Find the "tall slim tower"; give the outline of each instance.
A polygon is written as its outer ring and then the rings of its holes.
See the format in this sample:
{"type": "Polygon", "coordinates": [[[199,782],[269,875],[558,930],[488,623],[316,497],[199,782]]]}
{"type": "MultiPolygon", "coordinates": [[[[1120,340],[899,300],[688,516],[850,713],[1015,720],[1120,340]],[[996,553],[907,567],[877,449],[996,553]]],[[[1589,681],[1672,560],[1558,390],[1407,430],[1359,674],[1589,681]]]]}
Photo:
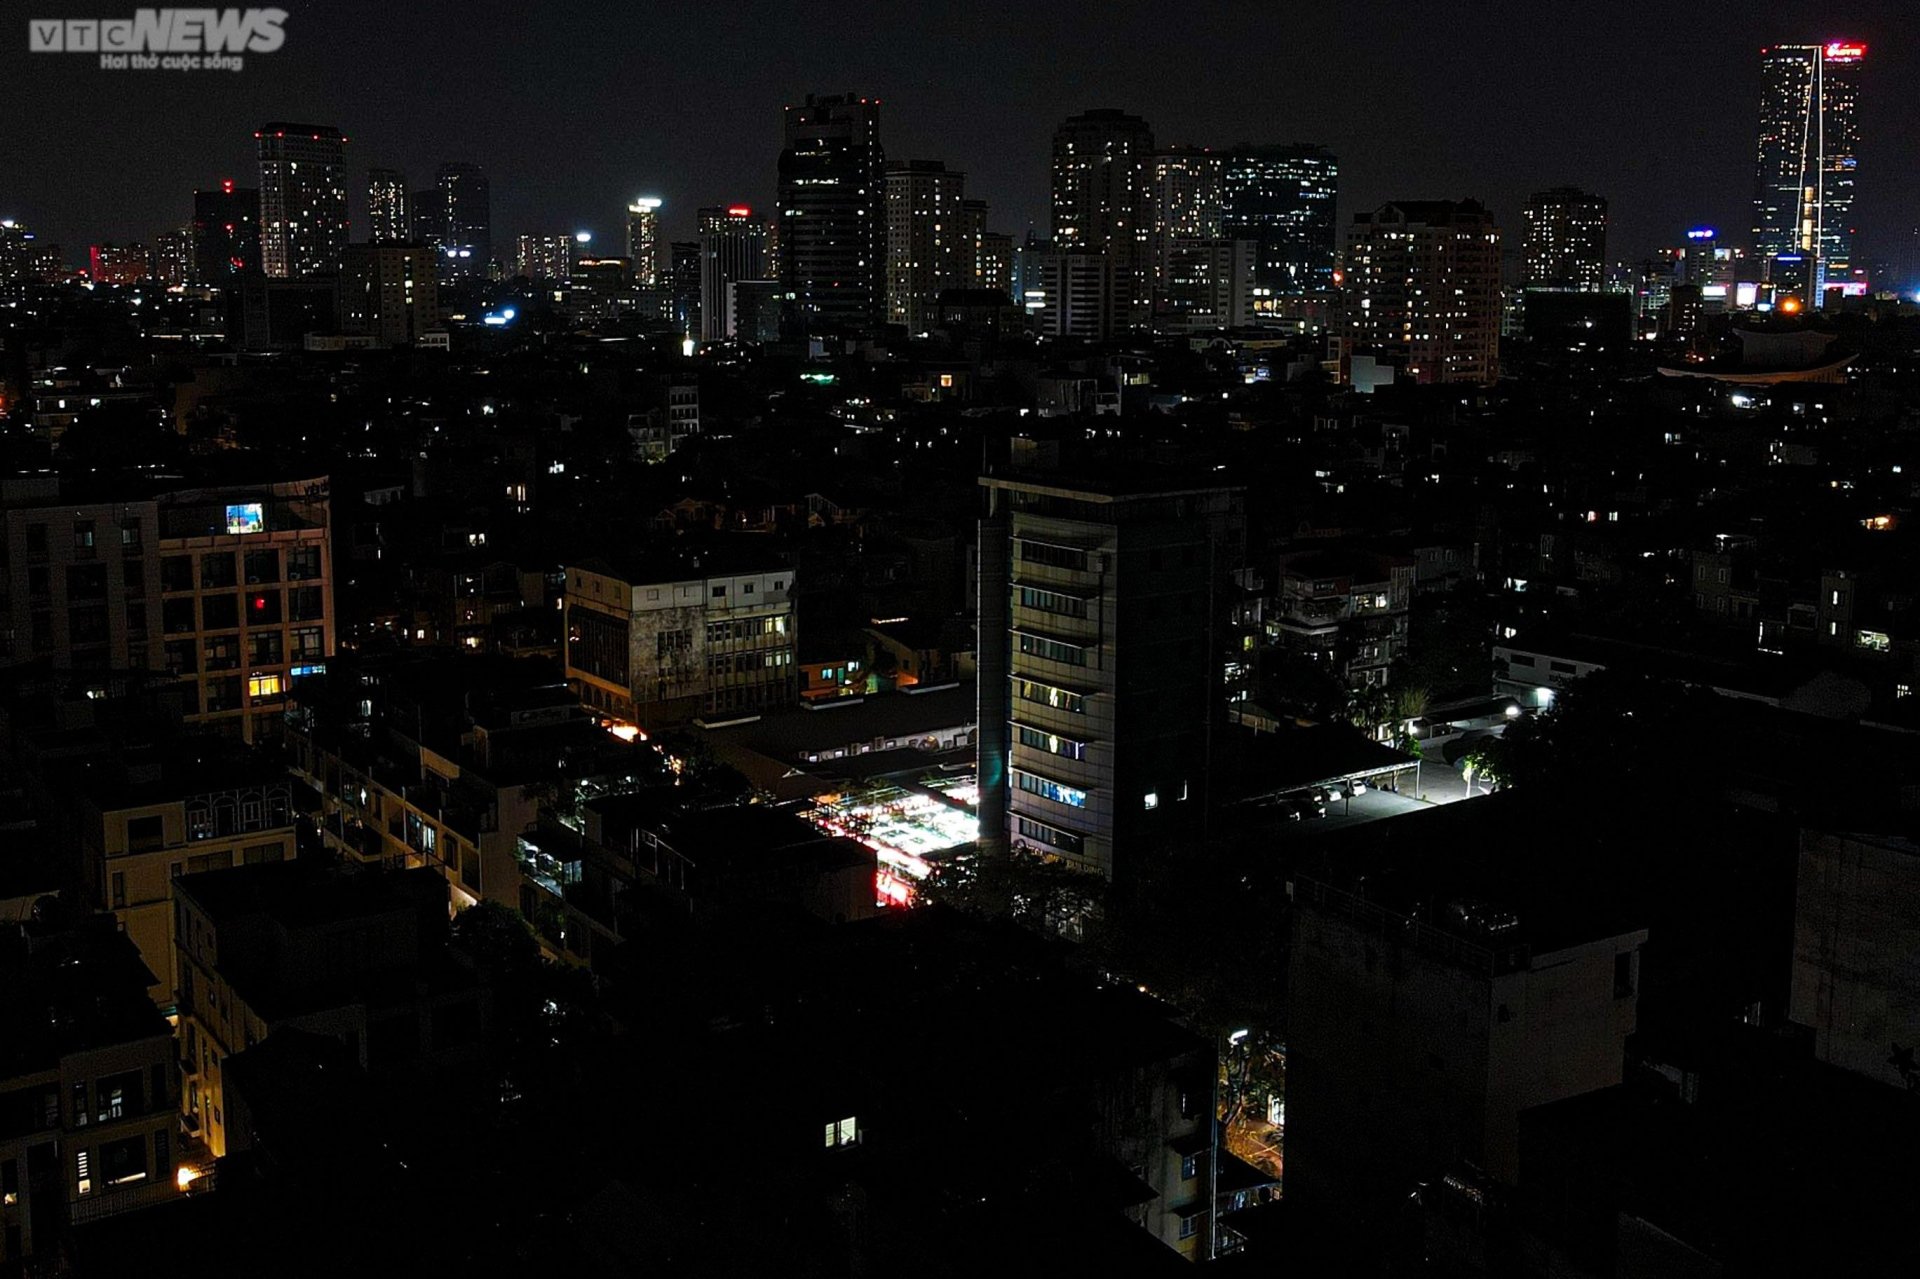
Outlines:
{"type": "Polygon", "coordinates": [[[1103,474],[1078,466],[1068,469],[1002,468],[982,478],[986,501],[979,533],[979,770],[982,849],[1029,851],[1089,873],[1123,878],[1177,837],[1200,828],[1215,716],[1223,716],[1220,646],[1229,576],[1238,565],[1243,529],[1243,491],[1135,468],[1103,474]]]}
{"type": "Polygon", "coordinates": [[[1323,147],[1305,143],[1237,147],[1227,158],[1223,183],[1226,208],[1221,235],[1254,242],[1254,285],[1266,297],[1317,293],[1331,288],[1337,241],[1336,204],[1338,185],[1338,160],[1323,147]]]}
{"type": "Polygon", "coordinates": [[[1094,109],[1066,119],[1054,134],[1051,177],[1054,250],[1105,254],[1110,264],[1112,328],[1121,329],[1144,327],[1150,315],[1152,266],[1152,190],[1154,143],[1151,128],[1143,119],[1115,109],[1094,109]]]}
{"type": "Polygon", "coordinates": [[[229,287],[235,276],[262,269],[260,222],[260,192],[239,187],[230,179],[222,181],[218,189],[194,192],[194,219],[191,223],[196,282],[210,287],[229,287]]]}
{"type": "Polygon", "coordinates": [[[627,206],[627,255],[631,263],[634,283],[641,288],[656,288],[660,278],[659,210],[664,202],[658,197],[638,197],[627,206]]]}
{"type": "Polygon", "coordinates": [[[730,284],[762,278],[765,267],[767,230],[765,222],[754,217],[748,205],[700,208],[697,219],[700,242],[700,326],[702,339],[713,340],[732,336],[736,328],[729,304],[730,284]]]}
{"type": "Polygon", "coordinates": [[[1832,41],[1822,45],[1778,45],[1762,49],[1762,88],[1755,198],[1754,247],[1770,280],[1788,292],[1804,292],[1808,305],[1821,306],[1828,290],[1856,282],[1853,211],[1859,140],[1858,77],[1867,47],[1858,42],[1832,41]]]}
{"type": "Polygon", "coordinates": [[[412,238],[406,177],[401,171],[390,168],[369,168],[367,178],[368,238],[371,243],[402,243],[412,238]]]}
{"type": "MultiPolygon", "coordinates": [[[[964,175],[937,161],[888,161],[885,172],[886,248],[886,322],[908,326],[909,332],[922,332],[938,318],[938,299],[942,289],[971,286],[975,263],[967,232],[973,220],[964,201],[964,175]]],[[[977,221],[984,221],[984,204],[979,206],[977,221]]]]}
{"type": "Polygon", "coordinates": [[[334,126],[272,121],[256,133],[261,171],[260,208],[263,267],[269,277],[294,279],[337,272],[349,229],[344,150],[347,138],[334,126]]]}
{"type": "Polygon", "coordinates": [[[784,107],[784,145],[778,167],[779,274],[799,324],[808,329],[869,326],[881,318],[885,302],[884,154],[879,133],[879,100],[852,95],[808,96],[803,105],[784,107]]]}
{"type": "Polygon", "coordinates": [[[476,164],[465,162],[446,162],[438,168],[436,184],[444,207],[445,232],[441,247],[444,258],[443,274],[487,276],[492,258],[490,200],[490,183],[482,168],[476,164]]]}
{"type": "Polygon", "coordinates": [[[1523,240],[1524,286],[1529,289],[1561,291],[1600,292],[1604,285],[1606,262],[1605,250],[1608,203],[1604,197],[1587,193],[1575,187],[1561,187],[1533,194],[1523,209],[1523,240]]]}

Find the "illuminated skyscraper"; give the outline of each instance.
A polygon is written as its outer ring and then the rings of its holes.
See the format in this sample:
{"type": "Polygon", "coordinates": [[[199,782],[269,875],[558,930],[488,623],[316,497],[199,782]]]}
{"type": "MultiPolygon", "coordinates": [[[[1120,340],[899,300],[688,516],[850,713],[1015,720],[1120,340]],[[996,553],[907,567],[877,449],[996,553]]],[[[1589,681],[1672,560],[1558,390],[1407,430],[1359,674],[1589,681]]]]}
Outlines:
{"type": "Polygon", "coordinates": [[[263,269],[260,227],[260,191],[237,187],[231,179],[222,181],[218,189],[194,192],[193,245],[196,284],[227,288],[237,274],[263,269]]]}
{"type": "Polygon", "coordinates": [[[295,279],[336,272],[348,238],[349,224],[344,153],[347,140],[336,127],[272,121],[256,133],[261,171],[260,220],[263,266],[268,277],[295,279]]]}
{"type": "Polygon", "coordinates": [[[1608,206],[1606,199],[1569,186],[1533,194],[1523,209],[1524,232],[1523,251],[1525,288],[1562,291],[1601,292],[1605,281],[1605,242],[1608,206]]]}
{"type": "Polygon", "coordinates": [[[938,296],[943,289],[971,286],[974,263],[966,241],[967,219],[963,204],[964,174],[948,169],[941,161],[889,161],[885,170],[886,248],[886,322],[906,326],[911,333],[923,332],[938,320],[938,296]]]}
{"type": "Polygon", "coordinates": [[[574,235],[545,235],[523,234],[517,238],[515,263],[517,275],[532,280],[563,281],[569,279],[577,244],[574,235]]]}
{"type": "Polygon", "coordinates": [[[1156,153],[1152,165],[1152,253],[1156,298],[1163,297],[1169,254],[1176,241],[1219,238],[1224,209],[1222,180],[1225,156],[1202,148],[1180,147],[1156,153]]]}
{"type": "Polygon", "coordinates": [[[1073,116],[1061,124],[1054,135],[1052,161],[1053,248],[1060,253],[1100,253],[1109,260],[1111,323],[1100,328],[1130,329],[1146,325],[1150,309],[1152,273],[1152,189],[1155,147],[1151,127],[1142,119],[1114,109],[1096,109],[1073,116]]]}
{"type": "Polygon", "coordinates": [[[1853,206],[1859,142],[1858,77],[1866,50],[1864,43],[1835,41],[1822,45],[1779,45],[1762,49],[1762,91],[1755,201],[1754,247],[1768,278],[1788,292],[1805,292],[1811,305],[1820,306],[1829,289],[1866,287],[1855,271],[1853,206]]]}
{"type": "Polygon", "coordinates": [[[411,234],[407,186],[404,173],[390,168],[369,168],[367,181],[368,237],[372,243],[395,243],[407,241],[411,234]]]}
{"type": "Polygon", "coordinates": [[[850,95],[808,96],[804,105],[785,107],[784,144],[778,167],[779,274],[798,321],[807,328],[864,327],[881,319],[885,302],[884,155],[879,134],[879,100],[850,95]]]}
{"type": "Polygon", "coordinates": [[[734,336],[734,319],[729,306],[729,286],[736,282],[762,279],[765,268],[767,230],[765,222],[753,216],[748,205],[700,208],[697,219],[700,242],[700,310],[701,338],[711,340],[734,336]]]}
{"type": "Polygon", "coordinates": [[[1227,157],[1223,179],[1225,210],[1220,235],[1255,242],[1254,283],[1259,299],[1320,292],[1331,288],[1337,246],[1336,202],[1338,186],[1338,161],[1327,149],[1310,143],[1236,147],[1227,157]]]}
{"type": "Polygon", "coordinates": [[[643,288],[655,288],[659,282],[659,210],[663,202],[658,197],[639,197],[627,206],[627,256],[631,259],[634,284],[643,288]]]}

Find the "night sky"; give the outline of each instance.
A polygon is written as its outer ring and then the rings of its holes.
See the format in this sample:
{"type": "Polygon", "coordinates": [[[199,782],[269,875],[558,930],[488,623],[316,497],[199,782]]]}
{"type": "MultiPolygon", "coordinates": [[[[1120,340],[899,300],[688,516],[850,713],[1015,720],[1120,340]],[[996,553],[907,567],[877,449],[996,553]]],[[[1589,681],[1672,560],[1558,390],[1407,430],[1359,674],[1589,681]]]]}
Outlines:
{"type": "Polygon", "coordinates": [[[771,208],[782,104],[812,92],[856,91],[883,99],[882,136],[891,158],[937,158],[968,172],[968,195],[989,200],[993,230],[1047,229],[1047,154],[1054,124],[1078,109],[1113,105],[1146,116],[1161,144],[1307,140],[1328,144],[1342,160],[1341,220],[1390,198],[1481,197],[1513,235],[1528,191],[1572,182],[1611,198],[1610,257],[1639,255],[1705,221],[1747,238],[1761,44],[1847,38],[1868,42],[1858,211],[1869,261],[1920,220],[1920,146],[1912,104],[1920,73],[1920,19],[1911,0],[1825,4],[1706,0],[1683,4],[1513,3],[1081,3],[685,3],[278,0],[290,12],[282,51],[250,56],[243,72],[102,71],[86,56],[27,54],[27,17],[129,17],[130,0],[22,0],[0,29],[0,217],[21,217],[75,261],[92,240],[146,238],[189,217],[192,190],[228,175],[258,185],[251,130],[270,118],[336,123],[347,132],[357,240],[368,165],[400,166],[420,188],[441,159],[477,160],[492,176],[496,246],[520,232],[589,229],[618,244],[627,197],[663,195],[669,235],[688,236],[696,205],[745,201],[771,208]]]}

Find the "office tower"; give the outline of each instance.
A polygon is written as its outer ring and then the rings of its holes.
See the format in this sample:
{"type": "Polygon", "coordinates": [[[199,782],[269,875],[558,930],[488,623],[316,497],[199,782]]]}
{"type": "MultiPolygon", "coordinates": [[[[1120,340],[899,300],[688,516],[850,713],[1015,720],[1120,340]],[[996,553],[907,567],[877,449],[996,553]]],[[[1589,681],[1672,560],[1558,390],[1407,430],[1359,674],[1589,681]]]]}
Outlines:
{"type": "Polygon", "coordinates": [[[440,245],[443,258],[443,271],[450,275],[486,277],[490,272],[492,253],[489,181],[480,166],[465,162],[447,162],[438,167],[436,185],[441,194],[441,208],[444,212],[445,230],[440,245]]]}
{"type": "Polygon", "coordinates": [[[955,287],[978,288],[982,269],[982,254],[987,232],[988,205],[984,200],[962,199],[960,203],[960,243],[958,247],[959,259],[955,287]]]}
{"type": "Polygon", "coordinates": [[[118,285],[134,285],[145,281],[151,274],[150,254],[146,246],[140,244],[116,245],[91,245],[89,255],[89,278],[97,284],[118,285]]]}
{"type": "Polygon", "coordinates": [[[1191,332],[1242,326],[1251,323],[1255,242],[1214,237],[1172,239],[1167,247],[1162,268],[1156,323],[1175,332],[1191,332]]]}
{"type": "Polygon", "coordinates": [[[1834,41],[1823,45],[1778,45],[1762,49],[1762,86],[1755,201],[1754,249],[1777,292],[1803,294],[1808,303],[1818,308],[1831,288],[1864,293],[1865,284],[1855,264],[1853,206],[1859,146],[1858,79],[1866,50],[1859,42],[1834,41]]]}
{"type": "Polygon", "coordinates": [[[395,243],[408,241],[412,236],[408,191],[405,176],[401,171],[389,168],[369,168],[367,178],[368,238],[371,243],[395,243]]]}
{"type": "Polygon", "coordinates": [[[1338,186],[1338,160],[1323,147],[1304,143],[1236,147],[1227,158],[1223,175],[1224,209],[1221,235],[1255,242],[1254,281],[1261,299],[1320,292],[1331,288],[1337,243],[1336,203],[1338,186]]]}
{"type": "Polygon", "coordinates": [[[639,197],[627,206],[627,256],[632,261],[633,283],[642,288],[656,288],[659,282],[659,210],[663,201],[654,197],[639,197]]]}
{"type": "Polygon", "coordinates": [[[341,333],[372,336],[382,346],[408,346],[440,326],[437,285],[437,264],[431,249],[417,244],[351,244],[344,253],[338,284],[337,316],[341,333]]]}
{"type": "Polygon", "coordinates": [[[729,285],[737,281],[763,279],[765,260],[766,224],[755,218],[747,205],[700,208],[697,219],[700,241],[700,336],[709,341],[734,335],[728,308],[729,285]]]}
{"type": "Polygon", "coordinates": [[[1605,283],[1607,200],[1574,187],[1560,187],[1531,195],[1523,210],[1524,288],[1563,291],[1600,292],[1605,283]]]}
{"type": "Polygon", "coordinates": [[[572,235],[522,235],[517,238],[515,263],[517,275],[534,280],[564,281],[570,278],[576,242],[572,235]]]}
{"type": "Polygon", "coordinates": [[[884,176],[886,236],[885,302],[887,323],[905,325],[911,333],[923,332],[937,321],[939,292],[971,283],[971,261],[965,250],[966,214],[963,205],[964,175],[937,160],[888,161],[884,176]]]}
{"type": "Polygon", "coordinates": [[[1156,289],[1164,279],[1169,248],[1177,240],[1219,238],[1224,210],[1223,174],[1224,156],[1203,148],[1178,147],[1156,153],[1153,160],[1152,189],[1153,230],[1152,249],[1156,289]]]}
{"type": "Polygon", "coordinates": [[[1149,317],[1151,294],[1152,177],[1154,146],[1151,129],[1144,120],[1117,110],[1099,108],[1068,118],[1054,134],[1051,179],[1054,247],[1062,252],[1103,253],[1111,262],[1111,330],[1144,327],[1149,317]]]}
{"type": "Polygon", "coordinates": [[[1223,664],[1219,648],[1229,573],[1238,565],[1242,491],[1201,482],[1170,482],[1163,469],[1142,467],[1127,473],[1015,465],[982,477],[987,506],[979,530],[979,760],[981,848],[989,852],[1032,851],[1108,878],[1125,878],[1167,842],[1199,829],[1223,664]]]}
{"type": "Polygon", "coordinates": [[[1498,343],[1501,315],[1500,234],[1489,212],[1476,201],[1399,201],[1356,216],[1348,234],[1346,258],[1346,333],[1355,351],[1387,357],[1406,378],[1421,383],[1492,383],[1498,379],[1498,343]]]}
{"type": "Polygon", "coordinates": [[[155,238],[152,260],[152,277],[162,288],[169,289],[183,287],[192,282],[194,265],[192,228],[190,224],[161,234],[155,238]]]}
{"type": "Polygon", "coordinates": [[[1011,236],[1003,233],[987,232],[980,237],[977,264],[976,287],[996,290],[1011,297],[1014,293],[1014,244],[1011,236]]]}
{"type": "Polygon", "coordinates": [[[1104,341],[1113,333],[1114,269],[1112,259],[1102,252],[1031,250],[1027,255],[1024,303],[1039,335],[1052,338],[1077,338],[1089,341],[1104,341]]]}
{"type": "Polygon", "coordinates": [[[273,121],[256,133],[261,171],[260,216],[263,267],[270,277],[296,279],[335,272],[349,232],[344,150],[347,140],[336,127],[273,121]]]}
{"type": "Polygon", "coordinates": [[[701,288],[702,256],[700,242],[676,242],[669,244],[668,284],[671,292],[671,323],[674,331],[686,337],[701,333],[701,288]]]}
{"type": "Polygon", "coordinates": [[[260,230],[260,192],[236,187],[231,179],[221,181],[219,189],[194,192],[193,246],[197,284],[218,287],[227,286],[236,274],[263,269],[260,230]]]}
{"type": "Polygon", "coordinates": [[[879,100],[848,95],[808,96],[804,105],[784,108],[784,144],[778,168],[778,268],[797,322],[807,330],[868,326],[880,320],[885,306],[884,156],[879,133],[879,100]]]}
{"type": "Polygon", "coordinates": [[[449,237],[447,200],[445,191],[437,187],[413,193],[409,203],[409,212],[411,224],[411,239],[429,246],[438,251],[442,250],[449,237]]]}

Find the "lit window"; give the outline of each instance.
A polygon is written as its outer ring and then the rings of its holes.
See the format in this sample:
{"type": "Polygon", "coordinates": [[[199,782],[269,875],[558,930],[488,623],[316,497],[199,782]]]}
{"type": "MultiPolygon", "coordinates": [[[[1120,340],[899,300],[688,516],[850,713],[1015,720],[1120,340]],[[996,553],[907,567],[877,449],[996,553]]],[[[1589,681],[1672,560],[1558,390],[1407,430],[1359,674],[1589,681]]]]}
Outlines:
{"type": "Polygon", "coordinates": [[[1158,808],[1159,802],[1159,798],[1157,792],[1153,791],[1145,792],[1144,799],[1144,808],[1150,811],[1158,808]]]}
{"type": "Polygon", "coordinates": [[[859,1141],[857,1118],[849,1117],[836,1121],[830,1121],[825,1124],[825,1148],[841,1148],[856,1145],[859,1141]]]}
{"type": "Polygon", "coordinates": [[[279,695],[282,691],[282,677],[276,674],[251,676],[249,680],[249,695],[254,698],[259,698],[279,695]]]}

